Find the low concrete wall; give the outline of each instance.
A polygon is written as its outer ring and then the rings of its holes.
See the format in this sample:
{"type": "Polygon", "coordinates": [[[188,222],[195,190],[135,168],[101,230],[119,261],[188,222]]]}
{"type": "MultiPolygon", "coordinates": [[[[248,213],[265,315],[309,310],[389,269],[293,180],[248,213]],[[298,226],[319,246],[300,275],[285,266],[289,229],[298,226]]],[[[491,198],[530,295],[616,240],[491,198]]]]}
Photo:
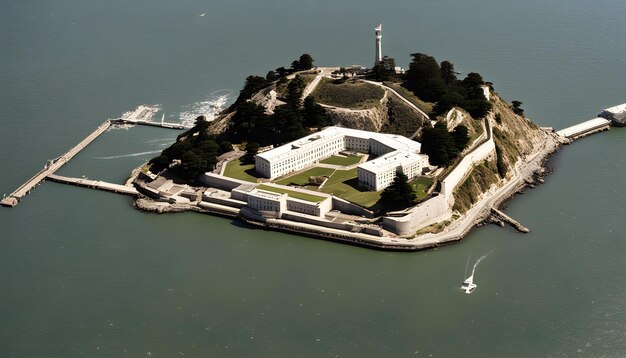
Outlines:
{"type": "Polygon", "coordinates": [[[332,201],[332,206],[333,210],[337,210],[347,214],[352,215],[363,216],[369,218],[373,218],[374,216],[373,212],[357,205],[351,203],[343,199],[333,196],[332,201]]]}
{"type": "Polygon", "coordinates": [[[413,234],[418,230],[434,223],[446,220],[451,217],[454,200],[453,191],[471,172],[475,164],[484,160],[495,152],[495,144],[493,140],[492,128],[489,122],[487,122],[488,140],[466,155],[456,167],[442,180],[440,194],[425,201],[410,209],[407,215],[400,217],[393,217],[389,216],[383,218],[383,227],[388,230],[400,235],[409,235],[413,234]]]}
{"type": "Polygon", "coordinates": [[[235,188],[243,184],[251,184],[248,182],[232,178],[225,177],[214,173],[207,173],[200,175],[199,181],[206,186],[216,188],[223,190],[230,191],[235,188]]]}
{"type": "Polygon", "coordinates": [[[281,214],[281,219],[288,220],[296,222],[306,223],[314,225],[326,227],[343,230],[348,230],[351,228],[343,223],[338,223],[332,222],[322,219],[310,216],[308,216],[292,213],[285,212],[281,214]]]}
{"type": "Polygon", "coordinates": [[[236,208],[241,208],[247,205],[247,203],[242,201],[227,198],[221,197],[207,196],[203,196],[203,201],[231,207],[236,208]]]}

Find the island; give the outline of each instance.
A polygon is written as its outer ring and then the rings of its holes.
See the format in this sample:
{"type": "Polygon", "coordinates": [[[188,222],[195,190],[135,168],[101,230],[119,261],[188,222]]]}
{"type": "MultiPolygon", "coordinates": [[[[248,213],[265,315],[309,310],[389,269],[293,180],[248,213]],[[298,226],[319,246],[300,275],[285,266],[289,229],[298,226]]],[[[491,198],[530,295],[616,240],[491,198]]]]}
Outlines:
{"type": "Polygon", "coordinates": [[[527,228],[498,209],[503,202],[523,190],[544,182],[545,162],[561,145],[593,133],[624,125],[626,103],[606,109],[598,117],[559,131],[537,125],[526,117],[519,101],[506,102],[497,94],[494,85],[473,71],[461,78],[450,61],[439,62],[427,54],[413,53],[407,70],[395,65],[395,59],[382,54],[382,28],[380,24],[375,30],[376,51],[373,66],[315,67],[312,55],[304,54],[292,62],[289,68],[279,67],[263,76],[248,76],[236,100],[211,122],[200,115],[192,127],[152,119],[158,109],[143,105],[115,119],[108,119],[80,142],[62,155],[48,161],[43,169],[0,202],[4,206],[16,206],[42,179],[135,196],[134,205],[139,209],[158,213],[192,211],[235,218],[254,226],[386,250],[420,250],[459,241],[475,226],[490,222],[502,226],[509,224],[520,232],[529,232],[527,228]],[[99,136],[113,126],[147,125],[183,131],[173,144],[147,163],[134,170],[124,185],[93,180],[60,176],[54,173],[99,136]]]}
{"type": "Polygon", "coordinates": [[[522,232],[529,230],[497,209],[501,203],[530,185],[542,182],[547,158],[563,144],[571,141],[549,128],[541,128],[525,117],[521,101],[505,102],[479,73],[469,73],[461,80],[450,61],[439,62],[429,55],[414,52],[408,70],[395,66],[395,60],[380,52],[381,28],[375,28],[376,56],[372,69],[357,65],[345,67],[314,67],[312,55],[304,54],[287,68],[280,67],[264,76],[249,76],[235,102],[211,123],[199,116],[194,127],[182,133],[174,144],[133,173],[131,181],[142,195],[134,204],[142,210],[162,212],[196,211],[237,218],[251,225],[382,249],[415,250],[438,246],[460,240],[475,226],[485,222],[509,223],[522,232]]]}

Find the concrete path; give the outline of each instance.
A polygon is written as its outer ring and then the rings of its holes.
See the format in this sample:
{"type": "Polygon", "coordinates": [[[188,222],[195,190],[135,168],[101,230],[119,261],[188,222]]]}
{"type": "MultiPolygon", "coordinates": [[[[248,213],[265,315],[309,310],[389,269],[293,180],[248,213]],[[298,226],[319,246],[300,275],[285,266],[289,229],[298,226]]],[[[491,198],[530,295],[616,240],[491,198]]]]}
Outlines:
{"type": "Polygon", "coordinates": [[[414,109],[423,116],[430,121],[430,117],[425,112],[408,100],[393,89],[387,86],[380,82],[378,82],[367,80],[363,80],[363,79],[360,81],[378,86],[387,90],[393,93],[394,94],[412,108],[414,109]]]}

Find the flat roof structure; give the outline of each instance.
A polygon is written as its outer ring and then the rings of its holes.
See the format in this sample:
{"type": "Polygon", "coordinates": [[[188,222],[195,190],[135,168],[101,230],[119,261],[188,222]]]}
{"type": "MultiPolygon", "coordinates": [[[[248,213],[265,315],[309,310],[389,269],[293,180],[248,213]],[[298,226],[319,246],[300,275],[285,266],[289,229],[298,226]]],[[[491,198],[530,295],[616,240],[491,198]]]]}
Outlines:
{"type": "Polygon", "coordinates": [[[316,142],[321,140],[342,137],[351,137],[370,140],[374,140],[393,149],[398,150],[419,151],[421,147],[420,143],[399,135],[373,132],[333,126],[334,127],[328,127],[321,131],[304,137],[293,142],[286,144],[265,152],[257,154],[258,157],[271,161],[279,160],[296,154],[300,151],[305,152],[308,148],[313,147],[317,144],[316,142]]]}
{"type": "Polygon", "coordinates": [[[626,103],[624,103],[619,105],[605,109],[604,111],[613,113],[614,114],[618,114],[624,112],[626,112],[626,103]]]}
{"type": "Polygon", "coordinates": [[[426,155],[422,155],[411,152],[405,151],[395,151],[359,165],[359,168],[363,169],[375,174],[387,171],[388,170],[394,168],[394,169],[406,163],[412,163],[416,162],[420,160],[422,156],[427,157],[426,155]]]}

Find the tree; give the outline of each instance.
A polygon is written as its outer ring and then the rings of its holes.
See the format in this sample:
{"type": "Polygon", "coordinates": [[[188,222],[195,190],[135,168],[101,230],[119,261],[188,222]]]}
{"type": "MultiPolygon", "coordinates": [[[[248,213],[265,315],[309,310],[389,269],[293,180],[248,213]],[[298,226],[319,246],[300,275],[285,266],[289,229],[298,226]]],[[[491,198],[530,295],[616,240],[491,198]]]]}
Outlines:
{"type": "Polygon", "coordinates": [[[429,157],[429,161],[432,165],[443,166],[447,166],[459,155],[459,150],[453,137],[447,129],[447,125],[443,122],[439,122],[432,128],[424,128],[422,135],[422,143],[421,152],[427,154],[429,157]]]}
{"type": "Polygon", "coordinates": [[[405,77],[405,86],[412,91],[419,97],[427,101],[438,101],[445,92],[445,85],[439,65],[433,57],[419,53],[410,55],[413,57],[405,77]]]}
{"type": "Polygon", "coordinates": [[[223,141],[219,143],[219,147],[218,154],[223,154],[229,152],[233,150],[232,143],[228,141],[223,141]]]}
{"type": "Polygon", "coordinates": [[[259,148],[259,144],[254,142],[248,142],[246,145],[245,150],[246,152],[242,158],[242,162],[247,163],[254,163],[254,158],[258,152],[259,148]]]}
{"type": "Polygon", "coordinates": [[[414,204],[416,200],[416,195],[412,187],[408,182],[408,178],[402,171],[398,171],[393,181],[381,194],[381,200],[384,206],[389,210],[397,210],[406,208],[414,204]]]}
{"type": "Polygon", "coordinates": [[[387,56],[384,56],[381,61],[376,64],[372,70],[372,74],[375,80],[384,81],[388,80],[391,76],[395,74],[395,59],[387,56]]]}
{"type": "Polygon", "coordinates": [[[299,59],[292,62],[291,67],[294,71],[300,71],[309,70],[313,67],[313,63],[314,61],[310,54],[306,54],[302,54],[299,59]]]}
{"type": "Polygon", "coordinates": [[[468,128],[464,125],[457,125],[451,134],[453,140],[456,148],[459,153],[465,149],[469,143],[468,128]]]}
{"type": "Polygon", "coordinates": [[[301,105],[301,98],[306,84],[302,77],[296,76],[288,85],[288,90],[286,96],[285,96],[287,104],[295,108],[299,108],[301,105]]]}
{"type": "Polygon", "coordinates": [[[305,53],[300,56],[299,60],[299,64],[300,70],[309,70],[313,67],[313,63],[314,61],[311,55],[305,53]]]}
{"type": "Polygon", "coordinates": [[[262,77],[258,76],[247,76],[244,86],[241,91],[237,99],[231,108],[233,108],[251,98],[254,94],[268,85],[268,83],[266,79],[262,77]]]}
{"type": "Polygon", "coordinates": [[[521,101],[514,100],[513,102],[512,100],[513,112],[516,114],[522,116],[524,115],[524,110],[521,108],[520,107],[522,103],[521,101]]]}
{"type": "Polygon", "coordinates": [[[313,99],[314,98],[310,96],[306,98],[305,97],[302,113],[304,120],[304,125],[307,127],[322,127],[327,126],[332,124],[332,123],[326,112],[326,110],[313,99]]]}
{"type": "Polygon", "coordinates": [[[268,82],[272,82],[278,79],[279,77],[275,71],[271,71],[270,69],[266,75],[266,79],[268,82]]]}
{"type": "Polygon", "coordinates": [[[451,62],[447,61],[442,61],[440,67],[441,76],[446,86],[453,84],[457,81],[456,74],[454,69],[454,65],[451,62]]]}
{"type": "Polygon", "coordinates": [[[289,74],[290,72],[289,70],[284,67],[281,66],[275,70],[276,74],[280,77],[283,77],[289,74]]]}
{"type": "Polygon", "coordinates": [[[203,173],[213,169],[201,155],[192,150],[185,152],[181,159],[181,168],[182,170],[181,175],[189,179],[195,180],[199,175],[203,173]]]}

